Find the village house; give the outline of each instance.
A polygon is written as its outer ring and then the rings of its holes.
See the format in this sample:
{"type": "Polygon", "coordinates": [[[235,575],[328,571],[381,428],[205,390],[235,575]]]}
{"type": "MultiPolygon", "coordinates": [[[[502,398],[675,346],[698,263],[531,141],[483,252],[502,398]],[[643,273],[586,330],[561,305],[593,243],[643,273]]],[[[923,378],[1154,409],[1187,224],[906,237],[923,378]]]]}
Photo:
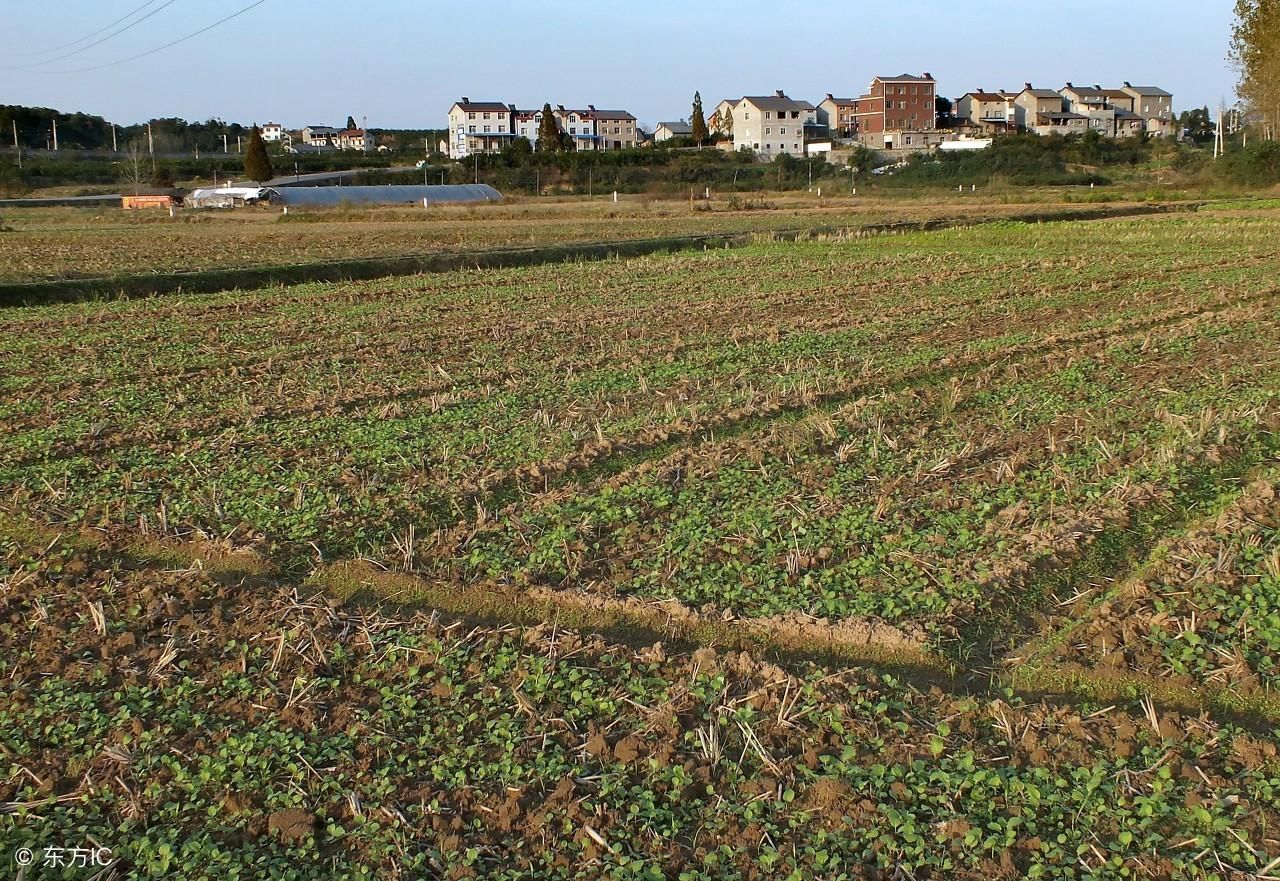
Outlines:
{"type": "Polygon", "coordinates": [[[927,72],[922,76],[903,74],[896,76],[878,76],[873,79],[867,94],[853,100],[854,136],[865,145],[874,149],[917,148],[938,140],[936,133],[936,80],[927,72]]]}
{"type": "Polygon", "coordinates": [[[362,129],[348,129],[336,134],[333,141],[336,148],[345,151],[372,152],[374,138],[362,129]]]}
{"type": "Polygon", "coordinates": [[[338,129],[328,126],[313,125],[302,128],[301,135],[303,144],[312,147],[321,148],[334,147],[333,141],[339,133],[338,129]]]}
{"type": "Polygon", "coordinates": [[[1078,86],[1068,82],[1060,92],[1067,105],[1066,109],[1087,118],[1087,129],[1108,137],[1122,137],[1137,136],[1148,131],[1167,133],[1172,130],[1172,96],[1154,87],[1146,87],[1146,91],[1153,93],[1148,96],[1130,86],[1125,89],[1104,89],[1100,85],[1078,86]],[[1136,112],[1140,108],[1147,108],[1146,114],[1136,112]]]}
{"type": "Polygon", "coordinates": [[[499,102],[473,102],[465,96],[452,105],[448,113],[449,157],[457,160],[474,154],[498,153],[517,136],[514,119],[515,107],[499,102]]]}
{"type": "Polygon", "coordinates": [[[568,138],[573,149],[579,151],[593,151],[598,149],[599,136],[596,131],[595,121],[590,110],[567,109],[564,105],[557,105],[553,111],[560,129],[568,138]]]}
{"type": "Polygon", "coordinates": [[[1172,107],[1173,96],[1168,92],[1160,88],[1148,86],[1134,86],[1126,81],[1121,90],[1132,98],[1133,103],[1130,109],[1144,121],[1144,130],[1154,136],[1167,136],[1175,133],[1175,123],[1172,107]]]}
{"type": "MultiPolygon", "coordinates": [[[[453,158],[461,158],[474,153],[498,153],[516,138],[525,138],[536,150],[543,116],[543,110],[525,110],[495,102],[470,102],[465,98],[452,106],[449,113],[450,148],[449,155],[453,158]]],[[[552,110],[558,127],[568,137],[573,149],[587,151],[635,148],[639,140],[637,120],[631,113],[621,110],[600,110],[591,104],[585,109],[568,108],[557,104],[552,110]]]]}
{"type": "Polygon", "coordinates": [[[830,134],[833,138],[848,138],[853,136],[856,130],[855,112],[857,108],[857,101],[852,98],[837,98],[828,92],[825,97],[817,106],[817,119],[820,124],[827,126],[830,134]]]}
{"type": "Polygon", "coordinates": [[[1041,123],[1039,118],[1043,115],[1060,114],[1064,112],[1064,100],[1061,94],[1051,89],[1038,89],[1033,87],[1031,83],[1025,83],[1022,91],[1015,96],[1014,101],[1017,125],[1020,129],[1034,131],[1041,123]]]}
{"type": "Polygon", "coordinates": [[[1003,133],[1017,130],[1018,124],[1017,95],[1006,91],[992,92],[977,90],[968,93],[959,98],[955,104],[955,115],[970,122],[984,134],[1003,133]]]}
{"type": "Polygon", "coordinates": [[[817,108],[808,102],[791,99],[780,89],[770,96],[744,96],[733,109],[735,144],[740,148],[748,148],[766,161],[783,154],[798,157],[806,156],[806,139],[818,125],[817,108]]]}
{"type": "Polygon", "coordinates": [[[692,137],[692,127],[688,122],[678,121],[676,122],[660,122],[654,130],[653,139],[654,143],[660,143],[674,139],[692,137]]]}
{"type": "Polygon", "coordinates": [[[286,132],[283,125],[273,122],[269,122],[262,126],[260,130],[262,139],[267,142],[280,142],[286,139],[286,132]]]}
{"type": "Polygon", "coordinates": [[[593,105],[588,105],[588,110],[595,123],[597,138],[597,148],[603,150],[611,150],[632,149],[638,145],[637,119],[627,111],[617,110],[599,110],[593,105]]]}

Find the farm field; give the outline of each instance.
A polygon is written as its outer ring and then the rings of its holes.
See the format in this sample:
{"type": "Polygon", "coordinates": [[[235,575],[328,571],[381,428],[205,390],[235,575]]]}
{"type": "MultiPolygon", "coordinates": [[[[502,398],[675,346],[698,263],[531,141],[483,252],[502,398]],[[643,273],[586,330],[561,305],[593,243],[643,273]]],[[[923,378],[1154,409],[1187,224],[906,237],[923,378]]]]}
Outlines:
{"type": "Polygon", "coordinates": [[[1280,212],[1256,210],[1066,223],[1006,223],[894,236],[832,237],[645,258],[0,311],[0,845],[38,849],[60,838],[111,847],[137,877],[718,878],[1235,878],[1280,876],[1280,345],[1280,212]]]}
{"type": "Polygon", "coordinates": [[[947,203],[875,199],[821,199],[809,194],[743,194],[740,200],[761,210],[736,210],[731,197],[720,194],[710,203],[679,201],[650,201],[629,197],[616,205],[606,200],[519,200],[496,206],[442,207],[427,211],[385,208],[303,212],[284,217],[272,209],[225,212],[184,212],[176,221],[157,214],[131,214],[115,209],[15,209],[4,212],[4,255],[0,262],[0,282],[34,281],[234,267],[238,268],[347,259],[717,233],[762,232],[818,226],[859,226],[904,219],[922,220],[939,217],[1001,217],[1029,210],[1052,211],[1063,207],[1060,203],[1006,204],[979,195],[947,203]]]}

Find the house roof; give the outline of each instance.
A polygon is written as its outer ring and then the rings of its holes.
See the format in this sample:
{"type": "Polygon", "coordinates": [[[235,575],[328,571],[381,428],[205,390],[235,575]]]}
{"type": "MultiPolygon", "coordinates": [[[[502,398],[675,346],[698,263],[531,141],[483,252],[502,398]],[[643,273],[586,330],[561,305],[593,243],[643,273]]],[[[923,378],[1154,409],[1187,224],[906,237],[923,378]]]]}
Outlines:
{"type": "Polygon", "coordinates": [[[876,79],[882,82],[936,82],[927,72],[924,76],[917,76],[905,73],[897,76],[877,76],[876,79]]]}
{"type": "Polygon", "coordinates": [[[1171,93],[1157,87],[1147,86],[1125,86],[1126,90],[1145,97],[1173,97],[1171,93]]]}
{"type": "Polygon", "coordinates": [[[971,97],[983,102],[1003,102],[1009,99],[1004,93],[970,92],[962,97],[971,97]]]}
{"type": "Polygon", "coordinates": [[[591,110],[591,114],[600,119],[614,119],[633,120],[636,118],[627,111],[619,110],[591,110]]]}
{"type": "Polygon", "coordinates": [[[835,97],[829,93],[821,103],[825,103],[829,101],[839,104],[852,104],[858,99],[852,98],[845,98],[835,97]]]}
{"type": "Polygon", "coordinates": [[[806,101],[799,101],[786,97],[783,93],[767,96],[744,96],[742,101],[749,102],[758,109],[772,111],[788,111],[811,110],[815,109],[813,105],[806,101]]]}
{"type": "Polygon", "coordinates": [[[1050,89],[1025,88],[1021,94],[1030,94],[1035,97],[1040,98],[1044,98],[1061,99],[1060,93],[1050,89]]]}
{"type": "Polygon", "coordinates": [[[509,112],[512,108],[501,102],[472,102],[465,98],[454,103],[454,106],[459,108],[465,112],[509,112]]]}
{"type": "Polygon", "coordinates": [[[657,127],[666,129],[674,134],[692,134],[692,125],[684,122],[660,122],[657,127]]]}

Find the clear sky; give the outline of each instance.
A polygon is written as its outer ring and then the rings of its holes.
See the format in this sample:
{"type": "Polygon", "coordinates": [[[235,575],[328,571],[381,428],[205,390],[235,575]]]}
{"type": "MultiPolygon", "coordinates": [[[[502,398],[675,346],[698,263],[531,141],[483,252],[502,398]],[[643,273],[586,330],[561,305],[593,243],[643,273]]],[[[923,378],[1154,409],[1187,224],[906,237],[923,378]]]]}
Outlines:
{"type": "Polygon", "coordinates": [[[417,0],[270,0],[201,37],[131,63],[112,64],[198,30],[248,5],[252,0],[153,0],[139,15],[160,9],[135,27],[83,52],[54,61],[94,41],[34,55],[85,37],[143,5],[143,0],[6,0],[0,36],[0,103],[39,105],[98,114],[123,124],[167,116],[289,125],[342,124],[349,114],[373,127],[443,128],[449,103],[461,96],[532,106],[553,103],[630,110],[645,124],[688,116],[691,94],[698,88],[709,108],[721,98],[784,91],[815,103],[828,92],[856,97],[876,74],[932,72],[942,94],[953,97],[976,88],[1017,89],[1025,82],[1058,89],[1065,83],[1158,85],[1174,93],[1177,110],[1232,99],[1234,77],[1225,61],[1232,17],[1230,0],[898,0],[870,3],[853,0],[645,0],[625,3],[549,0],[430,3],[417,0]]]}

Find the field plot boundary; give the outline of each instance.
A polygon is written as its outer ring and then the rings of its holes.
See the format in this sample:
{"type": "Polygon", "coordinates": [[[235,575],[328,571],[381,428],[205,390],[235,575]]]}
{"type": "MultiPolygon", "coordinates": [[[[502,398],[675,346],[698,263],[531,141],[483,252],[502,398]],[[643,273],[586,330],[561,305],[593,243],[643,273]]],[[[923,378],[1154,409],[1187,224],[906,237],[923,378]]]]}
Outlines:
{"type": "Polygon", "coordinates": [[[945,217],[919,221],[900,221],[852,226],[819,226],[751,232],[718,233],[558,245],[410,254],[399,256],[348,259],[230,269],[216,269],[185,272],[148,273],[28,282],[0,282],[0,308],[32,306],[106,299],[125,299],[170,294],[198,294],[308,283],[344,282],[472,269],[494,269],[647,256],[659,253],[746,246],[763,238],[784,242],[814,237],[924,232],[997,223],[1034,223],[1096,220],[1199,211],[1202,202],[1180,203],[1091,207],[1054,211],[1032,211],[1001,217],[945,217]]]}

